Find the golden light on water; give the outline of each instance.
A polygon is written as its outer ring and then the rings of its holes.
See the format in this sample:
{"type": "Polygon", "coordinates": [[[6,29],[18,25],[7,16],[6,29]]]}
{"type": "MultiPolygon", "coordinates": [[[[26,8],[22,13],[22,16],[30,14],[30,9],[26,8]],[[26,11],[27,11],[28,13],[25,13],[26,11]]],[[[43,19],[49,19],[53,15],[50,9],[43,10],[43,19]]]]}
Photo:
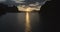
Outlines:
{"type": "Polygon", "coordinates": [[[25,32],[31,32],[30,20],[29,12],[26,12],[26,21],[25,28],[25,32]]]}
{"type": "Polygon", "coordinates": [[[29,12],[31,12],[31,11],[28,7],[26,10],[26,23],[25,28],[25,32],[31,32],[30,20],[30,17],[29,12]]]}
{"type": "Polygon", "coordinates": [[[26,16],[25,21],[26,19],[25,24],[25,30],[23,31],[27,32],[31,32],[30,20],[30,15],[29,15],[31,11],[34,11],[29,7],[25,7],[25,6],[24,4],[21,8],[21,6],[17,6],[18,10],[24,12],[26,12],[26,16]]]}

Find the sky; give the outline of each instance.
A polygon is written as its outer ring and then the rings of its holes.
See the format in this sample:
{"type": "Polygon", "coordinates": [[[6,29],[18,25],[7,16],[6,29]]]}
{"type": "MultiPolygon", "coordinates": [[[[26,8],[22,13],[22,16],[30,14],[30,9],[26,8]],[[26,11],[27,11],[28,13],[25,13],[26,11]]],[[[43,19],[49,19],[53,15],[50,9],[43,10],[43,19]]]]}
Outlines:
{"type": "Polygon", "coordinates": [[[47,0],[0,0],[0,3],[9,4],[7,5],[11,4],[9,5],[15,5],[16,3],[16,5],[21,3],[24,4],[36,3],[36,2],[44,4],[42,3],[47,0]]]}
{"type": "Polygon", "coordinates": [[[47,0],[0,0],[0,4],[1,3],[8,5],[10,7],[17,6],[18,10],[23,10],[23,11],[27,9],[27,8],[31,10],[31,11],[34,10],[38,10],[36,11],[40,10],[41,6],[44,4],[45,4],[46,1],[49,1],[47,0]],[[24,7],[25,7],[25,8],[24,9],[24,7]]]}

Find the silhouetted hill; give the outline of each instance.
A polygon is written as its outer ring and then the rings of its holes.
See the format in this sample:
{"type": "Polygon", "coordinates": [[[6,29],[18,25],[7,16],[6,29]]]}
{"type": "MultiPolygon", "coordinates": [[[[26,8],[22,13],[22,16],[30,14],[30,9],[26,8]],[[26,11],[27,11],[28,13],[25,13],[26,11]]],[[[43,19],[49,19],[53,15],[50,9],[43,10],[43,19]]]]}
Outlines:
{"type": "Polygon", "coordinates": [[[1,3],[0,4],[0,16],[8,12],[18,12],[18,10],[16,6],[10,7],[7,6],[9,5],[5,5],[1,3]]]}
{"type": "Polygon", "coordinates": [[[56,20],[55,15],[56,17],[55,11],[56,13],[56,1],[58,0],[51,0],[53,1],[46,2],[41,8],[40,12],[38,13],[42,14],[40,16],[41,20],[43,23],[44,28],[44,32],[54,32],[54,23],[56,22],[55,18],[56,20]]]}
{"type": "Polygon", "coordinates": [[[14,7],[7,7],[7,12],[18,12],[18,10],[16,6],[12,6],[14,7]]]}
{"type": "Polygon", "coordinates": [[[8,5],[5,5],[1,3],[0,4],[0,16],[4,14],[5,14],[7,6],[8,5]]]}

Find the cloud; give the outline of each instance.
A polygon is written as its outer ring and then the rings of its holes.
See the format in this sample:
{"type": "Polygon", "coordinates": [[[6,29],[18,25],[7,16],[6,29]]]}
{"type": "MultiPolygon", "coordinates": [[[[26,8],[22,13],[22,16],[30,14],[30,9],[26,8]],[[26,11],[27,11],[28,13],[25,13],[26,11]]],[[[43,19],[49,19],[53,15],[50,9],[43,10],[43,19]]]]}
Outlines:
{"type": "Polygon", "coordinates": [[[18,10],[23,11],[27,9],[30,9],[30,11],[35,10],[40,10],[41,6],[45,4],[46,1],[49,1],[47,0],[0,0],[0,3],[3,3],[11,7],[12,6],[17,6],[18,10]],[[23,5],[22,6],[22,4],[23,4],[23,5]],[[25,7],[25,8],[24,9],[24,7],[25,7]]]}
{"type": "Polygon", "coordinates": [[[0,3],[3,2],[7,1],[5,0],[0,0],[0,3]]]}
{"type": "Polygon", "coordinates": [[[35,1],[33,0],[28,0],[30,1],[27,0],[25,1],[26,5],[21,5],[17,6],[17,7],[19,11],[27,11],[28,8],[28,11],[35,11],[33,10],[39,11],[42,5],[46,3],[45,2],[48,0],[38,0],[40,1],[36,0],[35,1]]]}
{"type": "Polygon", "coordinates": [[[17,6],[18,10],[21,11],[27,11],[27,9],[30,11],[35,11],[33,10],[39,11],[41,7],[41,5],[39,5],[39,2],[35,2],[37,3],[32,3],[28,5],[21,5],[17,6]]]}
{"type": "Polygon", "coordinates": [[[13,5],[22,4],[26,4],[27,5],[33,3],[40,2],[38,3],[42,3],[47,0],[0,0],[0,3],[8,4],[9,5],[13,5]]]}
{"type": "Polygon", "coordinates": [[[11,0],[14,1],[17,3],[24,3],[22,2],[26,0],[24,0],[11,0]]]}

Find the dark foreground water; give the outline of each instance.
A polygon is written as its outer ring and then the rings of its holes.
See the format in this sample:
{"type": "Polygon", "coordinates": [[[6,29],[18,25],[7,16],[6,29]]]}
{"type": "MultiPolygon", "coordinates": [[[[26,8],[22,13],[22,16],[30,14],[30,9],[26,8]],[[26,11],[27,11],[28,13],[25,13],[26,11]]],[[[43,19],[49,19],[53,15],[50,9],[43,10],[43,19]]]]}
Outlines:
{"type": "MultiPolygon", "coordinates": [[[[0,17],[0,32],[24,32],[25,28],[25,24],[26,20],[25,22],[26,17],[25,19],[26,16],[25,13],[6,13],[5,15],[1,16],[0,17]]],[[[43,32],[43,28],[42,23],[40,20],[40,18],[39,13],[35,12],[36,13],[30,13],[30,19],[31,29],[32,27],[31,31],[34,32],[43,32]]]]}

